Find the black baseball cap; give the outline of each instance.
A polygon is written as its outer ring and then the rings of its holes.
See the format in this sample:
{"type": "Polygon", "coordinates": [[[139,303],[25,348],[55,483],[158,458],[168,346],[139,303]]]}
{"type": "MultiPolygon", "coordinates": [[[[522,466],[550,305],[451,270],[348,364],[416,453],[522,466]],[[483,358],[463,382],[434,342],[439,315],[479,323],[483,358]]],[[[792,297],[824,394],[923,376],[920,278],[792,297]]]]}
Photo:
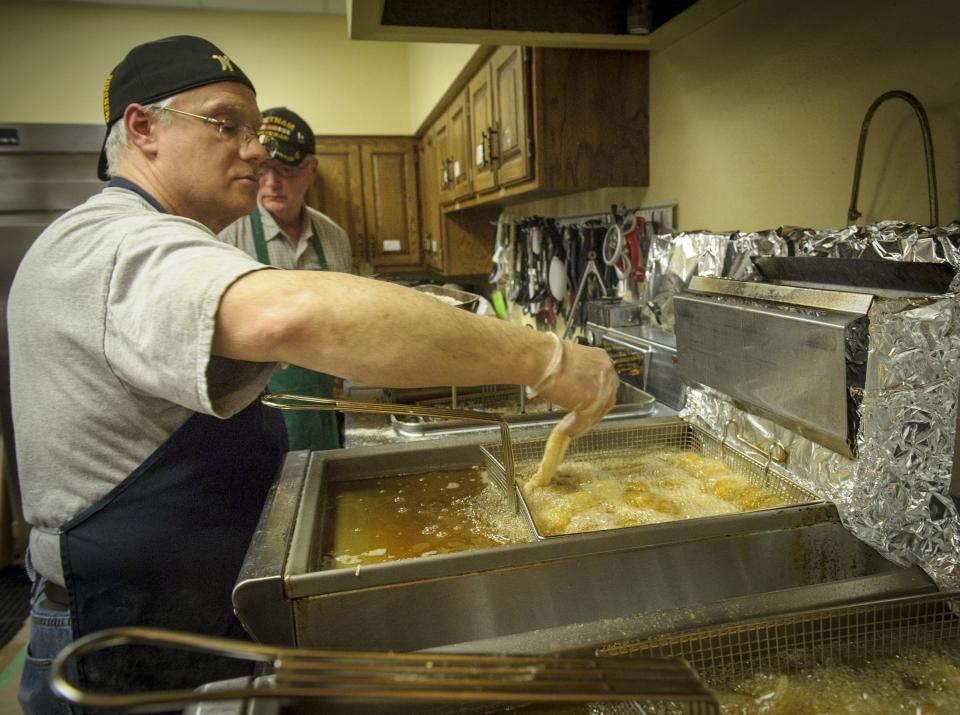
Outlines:
{"type": "MultiPolygon", "coordinates": [[[[252,82],[219,48],[201,37],[182,35],[164,38],[134,47],[106,78],[103,94],[103,113],[107,127],[104,144],[113,124],[122,117],[126,107],[133,103],[146,104],[160,100],[190,89],[218,82],[230,81],[244,84],[255,92],[252,82]]],[[[98,175],[101,180],[108,180],[106,156],[102,148],[99,159],[98,175]]]]}
{"type": "Polygon", "coordinates": [[[315,154],[315,137],[313,131],[304,119],[284,106],[263,110],[260,128],[261,134],[272,137],[277,140],[277,151],[272,157],[289,166],[298,166],[306,156],[315,154]]]}

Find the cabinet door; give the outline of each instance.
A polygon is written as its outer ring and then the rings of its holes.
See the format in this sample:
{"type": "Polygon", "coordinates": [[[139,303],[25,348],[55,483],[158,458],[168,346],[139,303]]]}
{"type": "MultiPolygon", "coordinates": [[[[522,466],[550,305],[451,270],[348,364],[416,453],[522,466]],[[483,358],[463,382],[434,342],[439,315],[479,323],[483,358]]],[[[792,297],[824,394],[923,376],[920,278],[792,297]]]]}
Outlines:
{"type": "Polygon", "coordinates": [[[365,236],[366,232],[362,196],[360,149],[356,142],[337,140],[318,139],[316,149],[318,164],[318,173],[305,198],[307,204],[327,215],[347,233],[351,241],[354,269],[368,258],[365,236]]]}
{"type": "Polygon", "coordinates": [[[498,181],[502,187],[526,179],[530,176],[530,150],[528,145],[529,131],[527,91],[528,87],[527,68],[522,47],[500,47],[491,58],[493,78],[494,106],[497,134],[498,181]]]}
{"type": "Polygon", "coordinates": [[[375,268],[391,267],[417,267],[421,259],[416,191],[415,156],[415,142],[411,140],[375,140],[362,143],[360,148],[363,177],[363,191],[369,259],[375,268]]]}
{"type": "Polygon", "coordinates": [[[491,71],[491,65],[486,63],[468,85],[468,96],[470,108],[470,156],[474,193],[480,194],[492,190],[497,184],[495,165],[491,158],[491,131],[494,122],[491,71]]]}
{"type": "Polygon", "coordinates": [[[426,257],[426,265],[439,270],[443,270],[442,255],[441,216],[440,210],[438,161],[435,130],[431,129],[423,137],[418,148],[420,160],[418,165],[420,218],[421,224],[421,247],[426,257]]]}
{"type": "Polygon", "coordinates": [[[449,203],[452,199],[453,195],[452,150],[452,145],[449,118],[449,109],[437,119],[434,130],[436,154],[435,161],[435,169],[439,191],[439,198],[441,203],[449,203]]]}
{"type": "Polygon", "coordinates": [[[467,93],[463,92],[452,102],[448,110],[448,118],[451,162],[450,167],[452,185],[451,200],[461,200],[471,195],[473,191],[470,154],[469,115],[467,99],[467,93]]]}

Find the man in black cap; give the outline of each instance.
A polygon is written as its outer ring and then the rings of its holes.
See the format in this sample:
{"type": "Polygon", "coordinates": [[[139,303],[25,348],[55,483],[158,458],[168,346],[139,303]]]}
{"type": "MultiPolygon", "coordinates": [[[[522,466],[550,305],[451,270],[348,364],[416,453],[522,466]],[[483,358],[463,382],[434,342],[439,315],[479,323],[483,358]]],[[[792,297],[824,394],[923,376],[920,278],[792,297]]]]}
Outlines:
{"type": "MultiPolygon", "coordinates": [[[[352,261],[350,241],[344,230],[323,213],[306,205],[305,197],[316,176],[317,163],[314,132],[302,117],[285,107],[264,110],[260,133],[277,141],[274,156],[260,164],[258,171],[260,186],[257,206],[251,214],[236,221],[219,234],[220,240],[241,249],[262,263],[279,268],[350,272],[352,261]]],[[[325,450],[342,446],[335,412],[319,411],[283,411],[290,450],[325,450]]],[[[333,398],[337,381],[333,376],[289,364],[274,374],[269,381],[270,392],[333,398]]]]}
{"type": "MultiPolygon", "coordinates": [[[[23,507],[32,529],[27,560],[37,574],[28,653],[19,693],[27,715],[65,712],[46,679],[50,661],[71,639],[113,626],[151,626],[231,637],[245,636],[232,610],[231,592],[270,485],[287,449],[281,418],[258,399],[278,364],[287,363],[367,383],[404,387],[498,383],[531,384],[549,400],[574,410],[564,429],[572,435],[589,428],[612,405],[616,376],[606,352],[458,310],[408,288],[342,273],[274,269],[217,240],[215,234],[256,207],[259,168],[276,149],[274,140],[258,131],[261,119],[252,83],[224,52],[200,37],[178,36],[136,46],[108,76],[103,95],[107,132],[99,171],[111,181],[103,191],[60,217],[41,234],[21,262],[8,301],[12,405],[23,507]]],[[[237,661],[192,653],[175,654],[127,646],[84,657],[73,680],[82,686],[115,690],[185,688],[250,672],[237,661]]]]}

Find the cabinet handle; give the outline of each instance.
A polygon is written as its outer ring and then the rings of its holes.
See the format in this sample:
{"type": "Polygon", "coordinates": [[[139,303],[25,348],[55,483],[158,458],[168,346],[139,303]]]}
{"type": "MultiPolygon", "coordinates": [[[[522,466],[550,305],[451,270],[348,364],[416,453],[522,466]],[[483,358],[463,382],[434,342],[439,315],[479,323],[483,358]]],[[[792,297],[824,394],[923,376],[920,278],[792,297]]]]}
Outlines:
{"type": "Polygon", "coordinates": [[[441,165],[441,187],[446,188],[452,184],[452,177],[450,167],[452,161],[449,157],[444,159],[441,165]]]}
{"type": "Polygon", "coordinates": [[[498,130],[492,126],[488,128],[490,145],[490,163],[499,163],[500,161],[499,151],[498,130]]]}

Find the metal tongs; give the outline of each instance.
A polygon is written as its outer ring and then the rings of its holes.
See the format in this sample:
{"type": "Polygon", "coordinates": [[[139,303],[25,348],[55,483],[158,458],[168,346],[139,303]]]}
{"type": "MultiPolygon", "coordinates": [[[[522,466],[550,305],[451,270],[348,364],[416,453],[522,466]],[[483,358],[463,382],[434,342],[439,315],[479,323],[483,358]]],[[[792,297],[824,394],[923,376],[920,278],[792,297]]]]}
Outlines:
{"type": "Polygon", "coordinates": [[[412,415],[499,424],[503,449],[505,471],[503,476],[488,473],[488,477],[502,489],[509,503],[514,510],[519,509],[516,487],[513,450],[509,424],[501,414],[471,410],[435,407],[431,406],[365,402],[289,394],[266,394],[261,399],[262,404],[273,408],[285,410],[312,410],[383,414],[392,415],[412,415]]]}
{"type": "Polygon", "coordinates": [[[683,703],[691,708],[683,712],[718,713],[717,702],[689,665],[680,658],[598,656],[586,658],[543,656],[504,656],[427,653],[381,653],[290,648],[153,628],[128,627],[103,630],[80,638],[61,651],[51,666],[51,688],[60,696],[81,708],[111,709],[134,712],[178,709],[190,703],[258,698],[355,698],[397,701],[518,703],[527,702],[659,701],[683,703]],[[185,689],[131,693],[89,692],[77,688],[65,678],[68,663],[90,653],[125,644],[155,646],[270,664],[274,673],[245,687],[202,690],[185,689]]]}

